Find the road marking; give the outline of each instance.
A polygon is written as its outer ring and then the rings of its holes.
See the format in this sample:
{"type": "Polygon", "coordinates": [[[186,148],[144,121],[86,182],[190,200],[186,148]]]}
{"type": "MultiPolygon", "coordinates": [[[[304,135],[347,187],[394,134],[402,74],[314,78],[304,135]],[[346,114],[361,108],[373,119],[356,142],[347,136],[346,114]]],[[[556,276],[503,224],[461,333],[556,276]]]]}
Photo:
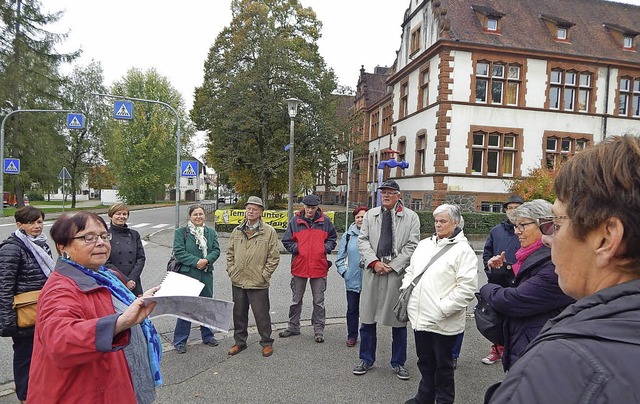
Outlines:
{"type": "Polygon", "coordinates": [[[151,224],[152,223],[141,223],[139,224],[134,225],[130,225],[127,227],[132,228],[139,228],[147,226],[151,224]]]}
{"type": "Polygon", "coordinates": [[[170,224],[159,224],[151,227],[154,229],[157,229],[167,227],[165,226],[170,226],[170,224]]]}

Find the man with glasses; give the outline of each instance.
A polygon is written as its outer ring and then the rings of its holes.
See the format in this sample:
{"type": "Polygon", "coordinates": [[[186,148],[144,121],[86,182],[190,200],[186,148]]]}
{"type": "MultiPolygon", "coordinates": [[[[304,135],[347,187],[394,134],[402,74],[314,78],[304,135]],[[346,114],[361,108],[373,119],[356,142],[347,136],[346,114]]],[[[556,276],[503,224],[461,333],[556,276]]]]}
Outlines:
{"type": "Polygon", "coordinates": [[[232,283],[234,335],[235,344],[228,350],[228,355],[236,355],[247,347],[248,310],[251,305],[260,339],[263,357],[270,357],[273,352],[271,335],[272,331],[270,312],[269,289],[270,278],[279,264],[278,238],[275,229],[261,220],[264,207],[261,197],[250,196],[245,206],[245,220],[231,232],[227,254],[227,271],[232,283]]]}
{"type": "MultiPolygon", "coordinates": [[[[485,243],[483,253],[483,262],[485,271],[488,271],[487,262],[494,256],[504,253],[507,262],[516,262],[515,253],[520,247],[520,243],[517,236],[514,232],[514,227],[512,222],[510,221],[509,216],[514,210],[525,202],[524,199],[517,195],[512,195],[503,205],[503,211],[507,216],[505,220],[492,228],[485,243]]],[[[500,361],[504,347],[496,344],[491,346],[491,350],[489,354],[482,359],[482,363],[490,365],[500,361]]],[[[459,348],[457,344],[457,353],[459,353],[459,348]]],[[[457,358],[455,351],[454,358],[457,358]]]]}
{"type": "Polygon", "coordinates": [[[289,320],[287,329],[279,333],[280,338],[285,338],[296,335],[300,335],[300,319],[302,308],[302,300],[305,292],[307,281],[309,281],[313,298],[312,324],[314,329],[314,340],[318,343],[324,342],[325,315],[324,294],[326,289],[328,269],[331,264],[326,257],[335,247],[337,242],[337,232],[331,220],[319,209],[320,199],[317,195],[307,195],[303,199],[304,208],[291,218],[282,240],[283,245],[292,255],[291,269],[292,273],[291,285],[292,293],[292,301],[289,312],[289,320]]]}
{"type": "Polygon", "coordinates": [[[392,351],[390,364],[397,377],[403,380],[408,380],[410,376],[405,366],[407,346],[407,333],[406,324],[397,320],[392,309],[398,299],[405,270],[420,239],[420,223],[417,214],[404,206],[401,198],[399,185],[393,179],[382,183],[379,188],[381,196],[382,206],[373,208],[366,213],[362,224],[358,241],[358,246],[363,266],[360,317],[361,324],[360,331],[361,342],[359,356],[361,361],[353,370],[354,375],[364,375],[373,365],[375,361],[377,338],[376,325],[392,326],[392,351]]]}

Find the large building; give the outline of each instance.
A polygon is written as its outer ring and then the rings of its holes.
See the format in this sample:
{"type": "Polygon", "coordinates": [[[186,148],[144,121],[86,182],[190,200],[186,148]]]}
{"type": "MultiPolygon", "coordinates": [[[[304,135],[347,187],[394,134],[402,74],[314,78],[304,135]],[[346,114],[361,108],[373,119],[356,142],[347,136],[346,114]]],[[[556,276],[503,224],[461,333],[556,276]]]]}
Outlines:
{"type": "Polygon", "coordinates": [[[444,202],[458,203],[467,211],[489,211],[498,209],[513,178],[527,175],[534,168],[555,166],[581,150],[610,136],[625,133],[640,134],[640,55],[638,51],[638,36],[640,32],[640,6],[599,0],[411,0],[402,22],[402,38],[394,65],[390,70],[369,74],[361,70],[354,110],[362,119],[361,136],[368,145],[368,155],[355,159],[358,169],[352,174],[350,200],[372,204],[372,192],[378,180],[378,163],[394,156],[409,163],[408,169],[385,168],[384,179],[393,178],[400,184],[405,203],[417,209],[431,209],[444,202]]]}

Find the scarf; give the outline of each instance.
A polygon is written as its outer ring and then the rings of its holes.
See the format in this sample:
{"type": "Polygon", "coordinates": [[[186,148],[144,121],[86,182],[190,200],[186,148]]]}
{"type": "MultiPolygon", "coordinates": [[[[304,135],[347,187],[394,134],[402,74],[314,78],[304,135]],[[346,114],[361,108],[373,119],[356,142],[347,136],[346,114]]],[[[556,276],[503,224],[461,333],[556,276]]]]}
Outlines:
{"type": "Polygon", "coordinates": [[[388,209],[382,208],[382,212],[381,227],[380,236],[378,242],[376,254],[379,259],[383,259],[385,257],[391,257],[393,253],[393,220],[392,216],[394,212],[388,209]]]}
{"type": "Polygon", "coordinates": [[[523,262],[535,251],[543,246],[542,240],[540,239],[534,243],[529,246],[524,248],[520,248],[520,249],[516,251],[515,256],[517,261],[512,267],[515,276],[517,275],[521,267],[523,262]]]}
{"type": "Polygon", "coordinates": [[[207,256],[207,241],[204,235],[205,226],[196,226],[191,222],[189,220],[187,226],[191,234],[194,235],[197,247],[202,251],[202,256],[203,258],[207,256]]]}
{"type": "MultiPolygon", "coordinates": [[[[65,258],[60,257],[60,259],[76,268],[86,275],[94,279],[98,285],[105,287],[109,290],[112,296],[128,306],[137,298],[131,291],[130,292],[117,276],[113,274],[105,267],[101,266],[97,272],[89,269],[75,262],[65,258]]],[[[151,373],[155,386],[162,385],[162,378],[159,365],[162,355],[162,348],[159,337],[150,319],[146,318],[140,325],[147,342],[147,349],[151,373]]]]}
{"type": "Polygon", "coordinates": [[[46,235],[42,233],[36,237],[25,234],[22,230],[16,230],[13,234],[16,238],[20,240],[34,256],[43,274],[48,278],[55,267],[55,263],[50,255],[50,252],[47,252],[44,247],[38,244],[39,243],[46,245],[47,240],[46,235]]]}

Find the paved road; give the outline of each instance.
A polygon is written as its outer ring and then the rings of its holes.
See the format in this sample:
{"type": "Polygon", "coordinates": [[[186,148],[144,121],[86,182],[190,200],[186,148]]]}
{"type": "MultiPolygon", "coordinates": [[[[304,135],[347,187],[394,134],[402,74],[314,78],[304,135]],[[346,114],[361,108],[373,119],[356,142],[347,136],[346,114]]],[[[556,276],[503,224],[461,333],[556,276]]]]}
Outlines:
{"type": "MultiPolygon", "coordinates": [[[[254,329],[250,330],[249,349],[231,358],[226,353],[233,343],[232,333],[218,335],[220,346],[212,348],[201,344],[198,330],[193,329],[187,354],[177,355],[170,344],[175,321],[170,317],[160,317],[153,320],[162,337],[164,354],[162,365],[164,385],[158,389],[157,403],[224,403],[231,402],[250,403],[315,402],[338,403],[362,402],[381,403],[402,403],[415,393],[419,379],[413,337],[409,336],[407,367],[412,375],[410,381],[402,381],[396,378],[389,367],[390,349],[390,328],[380,327],[378,339],[378,357],[375,367],[365,376],[355,376],[350,372],[358,362],[358,348],[349,348],[345,346],[346,330],[344,316],[346,301],[343,282],[333,266],[329,276],[326,296],[327,324],[325,335],[326,342],[322,344],[315,343],[309,319],[311,315],[310,289],[305,296],[302,335],[285,339],[275,337],[274,356],[263,359],[260,354],[259,337],[254,329]]],[[[503,374],[499,365],[487,366],[479,361],[487,353],[488,343],[476,332],[473,319],[469,317],[456,379],[457,403],[477,403],[482,401],[482,396],[487,386],[502,379],[503,374]]],[[[143,273],[143,284],[147,287],[158,283],[164,273],[164,266],[169,256],[173,230],[168,226],[152,232],[145,247],[149,261],[143,273]]],[[[275,335],[279,329],[285,329],[291,295],[289,284],[290,255],[283,254],[278,268],[273,277],[270,292],[275,335]]],[[[226,272],[226,264],[223,256],[215,263],[214,280],[216,297],[231,300],[231,289],[226,272]]],[[[0,383],[0,404],[17,402],[13,394],[3,395],[0,383]]],[[[226,251],[227,239],[221,234],[222,252],[226,251]]],[[[154,225],[151,220],[143,220],[148,228],[154,225]]],[[[132,224],[141,223],[134,220],[138,213],[132,215],[132,224]]],[[[9,363],[2,365],[10,375],[9,363]]],[[[481,284],[485,282],[483,273],[480,269],[481,284]]],[[[2,344],[0,349],[7,349],[10,345],[2,344]]],[[[10,382],[4,385],[6,389],[12,387],[10,382]]],[[[156,215],[163,218],[161,209],[156,215]]]]}

